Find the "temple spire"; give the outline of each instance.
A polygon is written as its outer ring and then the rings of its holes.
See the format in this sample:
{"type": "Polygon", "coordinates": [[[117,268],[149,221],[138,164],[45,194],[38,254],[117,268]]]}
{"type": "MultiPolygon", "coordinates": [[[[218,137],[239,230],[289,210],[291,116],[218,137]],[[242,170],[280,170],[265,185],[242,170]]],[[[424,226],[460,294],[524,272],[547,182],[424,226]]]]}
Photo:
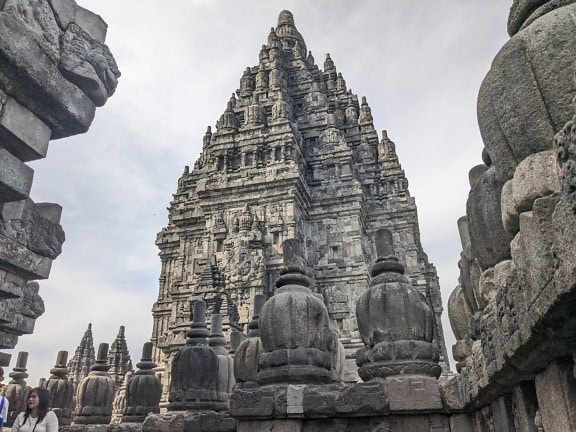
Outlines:
{"type": "Polygon", "coordinates": [[[90,322],[72,358],[68,364],[69,374],[69,378],[73,381],[75,390],[78,385],[88,374],[92,365],[96,361],[92,330],[92,325],[90,322]]]}

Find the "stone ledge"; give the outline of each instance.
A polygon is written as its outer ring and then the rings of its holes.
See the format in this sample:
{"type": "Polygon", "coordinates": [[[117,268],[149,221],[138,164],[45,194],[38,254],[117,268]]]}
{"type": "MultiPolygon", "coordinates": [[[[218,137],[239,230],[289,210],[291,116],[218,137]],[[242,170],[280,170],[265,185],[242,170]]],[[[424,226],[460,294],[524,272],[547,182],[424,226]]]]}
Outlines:
{"type": "Polygon", "coordinates": [[[63,77],[58,68],[44,53],[25,28],[16,21],[12,16],[4,12],[0,12],[0,88],[37,116],[52,129],[52,139],[65,137],[87,131],[94,117],[95,111],[95,105],[80,89],[63,77]],[[15,39],[19,44],[14,44],[15,39]]]}
{"type": "Polygon", "coordinates": [[[24,162],[44,158],[47,153],[51,132],[50,128],[45,124],[34,114],[11,98],[7,98],[7,100],[1,108],[0,117],[0,145],[4,147],[24,162]]]}
{"type": "Polygon", "coordinates": [[[4,148],[0,148],[0,203],[5,202],[18,201],[27,198],[31,189],[34,173],[33,169],[26,165],[19,159],[4,148]]]}
{"type": "Polygon", "coordinates": [[[230,400],[230,415],[238,419],[303,418],[360,417],[415,413],[446,413],[440,390],[438,380],[422,376],[397,376],[381,382],[346,384],[308,385],[270,385],[252,389],[234,390],[230,400]]]}
{"type": "Polygon", "coordinates": [[[51,258],[43,257],[31,251],[27,248],[8,237],[0,235],[0,268],[15,273],[28,280],[39,279],[44,279],[48,278],[51,268],[52,262],[51,258]]]}

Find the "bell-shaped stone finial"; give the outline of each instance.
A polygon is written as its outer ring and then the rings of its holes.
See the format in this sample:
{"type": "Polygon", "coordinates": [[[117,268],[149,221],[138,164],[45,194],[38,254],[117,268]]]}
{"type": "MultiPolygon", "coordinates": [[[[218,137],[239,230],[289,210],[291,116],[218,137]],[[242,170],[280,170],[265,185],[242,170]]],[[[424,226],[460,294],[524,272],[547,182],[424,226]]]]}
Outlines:
{"type": "Polygon", "coordinates": [[[70,425],[72,421],[74,394],[74,386],[72,381],[68,379],[68,370],[67,365],[68,351],[59,351],[57,357],[55,366],[50,370],[51,376],[43,383],[42,387],[46,388],[50,394],[50,401],[49,405],[54,413],[58,416],[59,425],[64,426],[70,425]]]}
{"type": "Polygon", "coordinates": [[[159,379],[154,372],[156,365],[152,359],[152,342],[146,342],[143,347],[141,361],[136,365],[138,369],[127,383],[126,388],[126,405],[123,412],[122,422],[132,422],[141,423],[149,413],[159,413],[160,409],[159,404],[162,392],[162,385],[159,379]]]}
{"type": "Polygon", "coordinates": [[[234,361],[232,355],[231,357],[225,347],[225,340],[222,328],[222,314],[213,314],[211,318],[211,332],[209,341],[209,345],[218,357],[219,364],[218,371],[218,387],[217,391],[219,400],[227,403],[229,399],[229,396],[233,389],[235,383],[234,374],[234,361]]]}
{"type": "Polygon", "coordinates": [[[206,325],[206,304],[203,300],[199,300],[194,303],[193,321],[190,329],[187,334],[186,345],[177,352],[172,361],[172,370],[169,395],[168,411],[195,410],[208,410],[221,411],[227,409],[228,405],[226,401],[220,400],[218,396],[218,384],[219,364],[218,355],[208,346],[207,339],[210,335],[206,325]]]}
{"type": "Polygon", "coordinates": [[[365,96],[362,97],[362,102],[360,107],[360,111],[359,122],[361,126],[365,125],[369,125],[373,124],[373,117],[372,115],[370,106],[368,104],[365,96]]]}
{"type": "Polygon", "coordinates": [[[30,389],[25,380],[28,376],[26,367],[28,358],[28,352],[19,352],[15,366],[9,376],[12,380],[7,384],[4,396],[8,399],[9,405],[9,413],[5,425],[11,427],[19,413],[25,411],[27,397],[30,389]]]}
{"type": "Polygon", "coordinates": [[[259,321],[260,312],[266,300],[264,294],[257,294],[254,298],[254,302],[252,319],[248,325],[248,338],[243,341],[238,347],[234,356],[234,371],[236,382],[235,388],[240,388],[251,387],[257,385],[258,371],[258,356],[264,352],[260,338],[259,321]]]}
{"type": "Polygon", "coordinates": [[[92,366],[87,377],[83,379],[78,387],[76,395],[76,407],[73,422],[79,424],[107,424],[111,422],[112,406],[115,395],[115,387],[114,380],[108,374],[109,367],[107,363],[108,344],[102,342],[99,346],[96,361],[92,366]]]}
{"type": "Polygon", "coordinates": [[[263,306],[259,319],[261,339],[265,352],[259,356],[258,382],[262,384],[277,383],[322,383],[331,381],[331,358],[335,343],[330,325],[330,318],[326,307],[323,302],[314,295],[310,289],[311,281],[307,275],[303,266],[298,264],[304,263],[302,242],[296,238],[283,242],[283,253],[285,266],[281,271],[276,283],[277,288],[274,295],[263,306]]]}
{"type": "Polygon", "coordinates": [[[377,260],[372,266],[370,272],[372,277],[369,289],[362,294],[357,302],[356,313],[359,331],[365,346],[357,351],[357,362],[360,376],[364,381],[402,374],[440,376],[441,369],[438,364],[439,354],[437,345],[433,343],[433,313],[425,298],[416,288],[411,286],[403,275],[404,267],[393,255],[391,233],[387,230],[381,230],[376,235],[377,260]]]}
{"type": "Polygon", "coordinates": [[[329,53],[327,53],[326,56],[324,63],[324,72],[335,70],[335,65],[329,53]]]}

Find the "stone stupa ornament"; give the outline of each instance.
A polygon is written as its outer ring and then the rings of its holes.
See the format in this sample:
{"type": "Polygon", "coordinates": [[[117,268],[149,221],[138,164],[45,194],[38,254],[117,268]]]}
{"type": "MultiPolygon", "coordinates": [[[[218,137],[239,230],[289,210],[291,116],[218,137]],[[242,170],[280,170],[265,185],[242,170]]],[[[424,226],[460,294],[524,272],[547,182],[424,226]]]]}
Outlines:
{"type": "Polygon", "coordinates": [[[259,316],[266,299],[263,294],[256,294],[254,300],[254,304],[252,320],[248,323],[248,338],[243,341],[238,347],[234,356],[234,372],[236,380],[236,388],[244,388],[257,386],[258,372],[258,358],[264,351],[260,338],[259,321],[259,316]]]}
{"type": "Polygon", "coordinates": [[[170,387],[168,411],[196,410],[206,410],[221,411],[227,409],[227,402],[218,399],[218,390],[219,359],[217,355],[208,345],[209,332],[206,325],[206,304],[203,300],[199,300],[194,303],[193,321],[187,335],[186,345],[178,351],[172,362],[172,371],[170,387]]]}
{"type": "Polygon", "coordinates": [[[235,383],[234,374],[234,360],[225,347],[225,338],[222,329],[222,314],[213,314],[211,318],[211,333],[209,339],[209,347],[215,352],[218,357],[219,364],[218,383],[218,399],[227,403],[235,383]]]}
{"type": "Polygon", "coordinates": [[[9,400],[9,407],[8,418],[6,419],[5,426],[11,427],[18,414],[26,409],[26,401],[30,388],[25,380],[28,376],[26,367],[28,356],[28,352],[19,352],[18,355],[16,364],[9,376],[11,380],[6,387],[4,396],[9,400]]]}
{"type": "Polygon", "coordinates": [[[357,361],[360,377],[365,381],[400,375],[423,375],[437,378],[441,372],[441,368],[438,364],[439,356],[437,345],[433,341],[433,313],[422,294],[408,283],[408,279],[403,275],[404,267],[394,255],[391,235],[388,230],[379,230],[376,235],[377,261],[371,266],[370,273],[372,278],[369,289],[362,294],[357,302],[356,313],[359,331],[365,346],[357,351],[357,361]]]}
{"type": "Polygon", "coordinates": [[[123,413],[122,422],[134,422],[141,423],[149,413],[160,413],[159,404],[162,392],[162,385],[159,379],[154,372],[156,365],[152,359],[152,354],[153,346],[151,342],[146,342],[143,347],[141,360],[136,365],[138,369],[127,383],[126,388],[126,406],[123,413]]]}
{"type": "Polygon", "coordinates": [[[51,375],[41,386],[45,388],[50,392],[50,401],[49,405],[58,418],[60,426],[66,426],[70,425],[72,421],[74,397],[74,387],[73,383],[68,377],[67,359],[68,355],[68,351],[59,351],[57,355],[56,364],[50,371],[51,375]]]}
{"type": "Polygon", "coordinates": [[[76,407],[73,422],[79,424],[107,424],[111,422],[112,406],[115,395],[115,387],[114,380],[108,374],[109,367],[107,363],[108,347],[107,343],[100,343],[96,360],[91,367],[90,372],[87,377],[82,380],[78,387],[76,395],[76,407]]]}
{"type": "Polygon", "coordinates": [[[330,320],[327,308],[321,300],[310,290],[311,282],[305,271],[302,244],[299,239],[288,239],[283,244],[284,266],[277,281],[275,294],[263,306],[259,320],[261,341],[265,352],[259,355],[258,381],[260,385],[279,383],[329,383],[332,379],[331,369],[332,352],[335,347],[334,335],[330,327],[330,320]]]}

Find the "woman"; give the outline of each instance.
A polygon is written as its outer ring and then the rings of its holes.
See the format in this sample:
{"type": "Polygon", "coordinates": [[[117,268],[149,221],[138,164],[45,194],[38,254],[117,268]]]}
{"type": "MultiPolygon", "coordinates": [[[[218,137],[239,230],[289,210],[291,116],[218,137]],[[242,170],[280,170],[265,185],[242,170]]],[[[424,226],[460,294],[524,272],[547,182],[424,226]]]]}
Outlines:
{"type": "Polygon", "coordinates": [[[12,432],[58,432],[58,419],[55,413],[49,410],[49,390],[38,387],[31,390],[27,398],[27,406],[26,410],[18,415],[12,427],[12,432]]]}

